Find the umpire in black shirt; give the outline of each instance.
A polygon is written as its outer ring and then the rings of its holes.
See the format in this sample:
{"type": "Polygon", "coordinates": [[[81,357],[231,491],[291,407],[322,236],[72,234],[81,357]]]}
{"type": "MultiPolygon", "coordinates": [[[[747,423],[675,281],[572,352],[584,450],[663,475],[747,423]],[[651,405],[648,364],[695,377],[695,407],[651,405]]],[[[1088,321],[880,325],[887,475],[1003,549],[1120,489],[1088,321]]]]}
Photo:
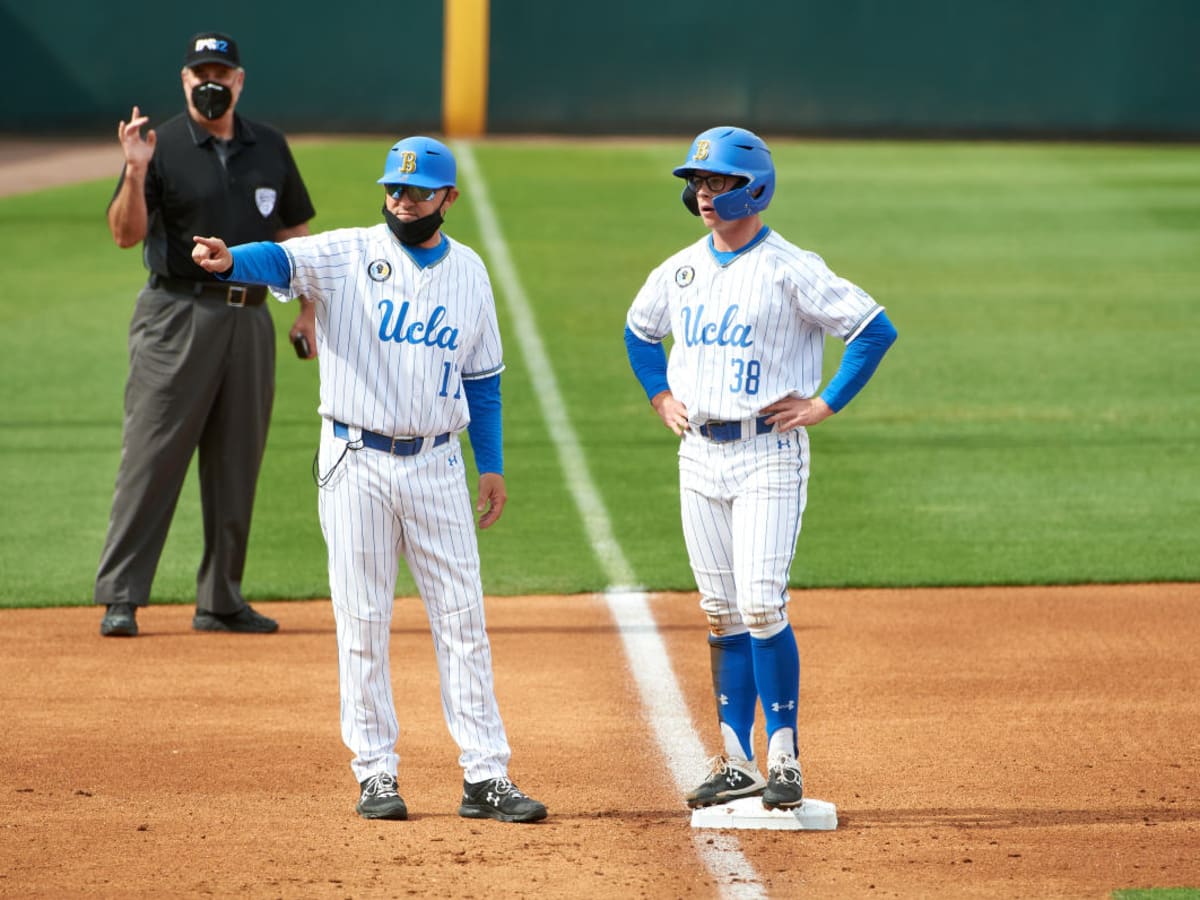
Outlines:
{"type": "MultiPolygon", "coordinates": [[[[193,235],[221,235],[234,244],[306,235],[314,209],[283,134],[272,127],[242,118],[234,112],[246,78],[235,41],[228,35],[210,32],[193,36],[187,46],[181,75],[188,110],[141,135],[149,120],[134,105],[130,121],[117,128],[126,163],[106,217],[114,239],[123,249],[141,242],[149,279],[137,298],[129,333],[129,372],[125,395],[122,450],[110,520],[95,585],[94,601],[107,607],[99,631],[108,637],[137,635],[136,608],[148,604],[153,580],[193,451],[197,450],[205,545],[197,579],[195,630],[271,633],[279,624],[253,610],[242,597],[241,588],[255,490],[270,419],[274,389],[275,338],[263,287],[219,282],[192,262],[193,235]]],[[[312,306],[304,301],[291,336],[305,335],[310,347],[316,347],[312,306]]]]}

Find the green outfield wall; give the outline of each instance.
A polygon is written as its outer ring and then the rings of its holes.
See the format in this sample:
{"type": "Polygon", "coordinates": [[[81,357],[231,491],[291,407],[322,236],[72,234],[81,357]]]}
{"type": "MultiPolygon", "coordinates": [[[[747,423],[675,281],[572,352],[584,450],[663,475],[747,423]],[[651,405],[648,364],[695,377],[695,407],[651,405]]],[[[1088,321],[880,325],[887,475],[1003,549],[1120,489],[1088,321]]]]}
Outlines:
{"type": "MultiPolygon", "coordinates": [[[[736,4],[706,0],[610,0],[602,5],[545,0],[493,0],[480,6],[488,18],[479,117],[488,133],[688,133],[724,120],[774,134],[1156,138],[1195,140],[1200,132],[1200,0],[750,0],[736,4]]],[[[200,7],[134,0],[117,6],[72,0],[42,4],[0,0],[0,22],[8,39],[1,63],[5,86],[0,131],[77,134],[110,131],[135,102],[159,120],[182,107],[177,74],[186,37],[199,29],[225,29],[238,39],[248,74],[243,110],[293,131],[439,132],[443,126],[444,4],[292,1],[288,4],[215,0],[200,7]]]]}

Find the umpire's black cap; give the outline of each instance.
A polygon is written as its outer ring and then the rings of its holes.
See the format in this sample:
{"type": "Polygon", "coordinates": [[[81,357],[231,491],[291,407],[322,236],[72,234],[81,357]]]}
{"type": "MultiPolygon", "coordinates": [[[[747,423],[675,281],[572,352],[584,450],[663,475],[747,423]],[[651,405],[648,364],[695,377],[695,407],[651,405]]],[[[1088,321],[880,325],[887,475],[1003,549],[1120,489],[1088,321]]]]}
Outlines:
{"type": "Polygon", "coordinates": [[[226,34],[217,32],[203,32],[192,36],[187,46],[184,61],[184,67],[191,67],[206,63],[217,63],[236,68],[240,67],[240,59],[237,45],[233,38],[226,34]]]}

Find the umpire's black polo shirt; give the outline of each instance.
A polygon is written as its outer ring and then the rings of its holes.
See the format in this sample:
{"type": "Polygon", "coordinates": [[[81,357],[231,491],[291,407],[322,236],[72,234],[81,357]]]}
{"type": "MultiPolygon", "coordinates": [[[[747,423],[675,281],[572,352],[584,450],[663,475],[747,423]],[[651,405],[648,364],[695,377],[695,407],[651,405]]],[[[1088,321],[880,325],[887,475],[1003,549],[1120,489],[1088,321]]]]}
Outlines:
{"type": "Polygon", "coordinates": [[[223,164],[214,138],[185,112],[156,127],[157,145],[144,184],[149,226],[144,244],[144,262],[152,274],[196,281],[216,281],[215,277],[195,264],[191,257],[194,235],[217,236],[230,245],[274,239],[277,232],[309,221],[315,212],[283,134],[272,127],[235,116],[235,133],[223,164]]]}

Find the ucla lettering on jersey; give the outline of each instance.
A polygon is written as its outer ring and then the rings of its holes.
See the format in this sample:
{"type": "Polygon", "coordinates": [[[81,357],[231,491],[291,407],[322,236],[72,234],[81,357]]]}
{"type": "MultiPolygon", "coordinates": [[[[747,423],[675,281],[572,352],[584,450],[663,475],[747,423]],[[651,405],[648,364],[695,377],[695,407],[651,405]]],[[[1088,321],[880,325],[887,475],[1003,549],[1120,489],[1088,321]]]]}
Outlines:
{"type": "Polygon", "coordinates": [[[726,309],[719,323],[714,320],[704,321],[705,306],[701,304],[694,309],[690,306],[683,306],[680,311],[684,328],[683,338],[687,346],[707,345],[749,347],[753,345],[752,330],[750,324],[734,322],[740,308],[736,303],[726,309]]]}
{"type": "Polygon", "coordinates": [[[393,324],[392,320],[394,305],[392,300],[384,299],[377,304],[383,315],[379,330],[380,341],[388,341],[448,349],[457,349],[459,329],[441,324],[447,312],[446,307],[439,305],[431,313],[427,321],[407,322],[411,304],[406,300],[402,302],[393,324]]]}

